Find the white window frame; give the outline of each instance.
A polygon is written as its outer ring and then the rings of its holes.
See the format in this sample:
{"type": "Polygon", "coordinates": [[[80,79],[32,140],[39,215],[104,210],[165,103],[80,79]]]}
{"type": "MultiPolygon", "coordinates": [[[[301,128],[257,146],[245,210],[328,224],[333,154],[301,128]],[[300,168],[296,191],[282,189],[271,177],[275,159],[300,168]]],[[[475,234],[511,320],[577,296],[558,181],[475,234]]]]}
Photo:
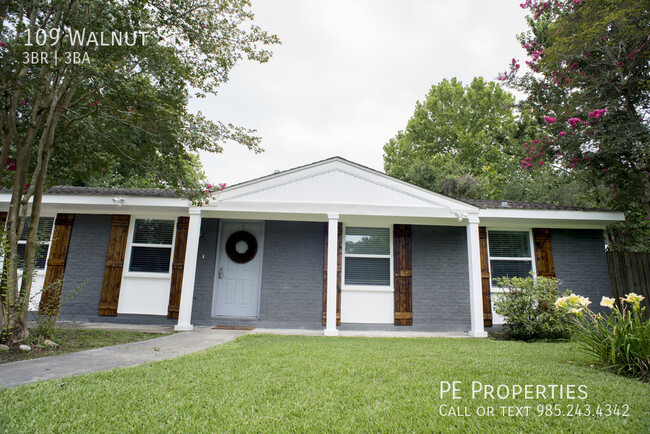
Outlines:
{"type": "Polygon", "coordinates": [[[494,228],[492,229],[486,228],[487,232],[487,248],[488,264],[490,276],[490,284],[492,292],[504,292],[503,288],[498,286],[493,283],[493,276],[491,264],[491,260],[521,261],[531,261],[531,268],[533,272],[533,278],[537,277],[535,247],[532,229],[510,229],[494,228]],[[508,257],[492,257],[490,254],[489,242],[490,244],[490,231],[499,232],[527,232],[529,236],[530,257],[522,257],[518,258],[508,257]]]}
{"type": "MultiPolygon", "coordinates": [[[[46,218],[52,218],[52,227],[48,241],[40,241],[39,244],[42,245],[47,245],[48,247],[47,253],[45,259],[45,264],[43,268],[34,268],[35,272],[39,275],[45,272],[49,258],[51,250],[51,243],[53,239],[53,235],[56,223],[56,216],[46,215],[41,215],[39,218],[39,224],[41,219],[46,218]]],[[[17,245],[26,245],[28,240],[21,240],[19,236],[18,242],[17,240],[17,245]]],[[[22,267],[18,267],[19,271],[23,269],[22,267]]]]}
{"type": "Polygon", "coordinates": [[[386,292],[394,292],[394,257],[393,234],[393,225],[388,226],[384,225],[371,224],[351,225],[347,225],[343,224],[342,233],[342,251],[341,278],[342,290],[361,291],[386,292]],[[346,257],[382,258],[386,258],[389,257],[389,285],[363,285],[347,284],[345,280],[345,271],[346,257]],[[380,228],[389,230],[389,255],[350,254],[346,254],[345,249],[345,236],[347,227],[364,228],[380,228]]]}
{"type": "Polygon", "coordinates": [[[171,278],[176,236],[177,222],[178,216],[173,216],[131,215],[128,234],[128,240],[125,254],[123,272],[123,277],[135,277],[152,278],[169,279],[171,278]],[[148,272],[134,271],[130,271],[130,264],[133,247],[138,247],[171,248],[169,265],[167,273],[148,272]],[[173,221],[173,233],[171,245],[164,244],[156,244],[134,243],[133,239],[135,228],[135,222],[139,219],[164,220],[173,221]]]}

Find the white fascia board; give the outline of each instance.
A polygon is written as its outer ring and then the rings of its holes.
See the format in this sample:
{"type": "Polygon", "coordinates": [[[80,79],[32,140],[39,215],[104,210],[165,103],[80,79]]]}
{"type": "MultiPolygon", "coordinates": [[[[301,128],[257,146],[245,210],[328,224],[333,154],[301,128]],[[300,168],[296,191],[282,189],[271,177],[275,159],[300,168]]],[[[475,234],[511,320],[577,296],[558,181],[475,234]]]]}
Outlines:
{"type": "Polygon", "coordinates": [[[482,226],[493,227],[529,227],[591,229],[603,229],[608,225],[624,221],[624,213],[619,211],[592,211],[558,210],[502,209],[481,209],[479,212],[479,218],[482,226]]]}
{"type": "Polygon", "coordinates": [[[208,207],[204,208],[205,212],[214,211],[247,212],[259,213],[262,219],[265,213],[316,214],[336,213],[349,215],[407,217],[459,218],[453,213],[457,210],[451,210],[447,208],[420,206],[398,206],[329,203],[289,202],[259,201],[250,201],[234,200],[232,201],[220,201],[216,203],[211,203],[208,207]]]}
{"type": "MultiPolygon", "coordinates": [[[[460,221],[456,218],[409,217],[397,216],[371,215],[357,215],[339,214],[339,221],[347,225],[356,226],[382,226],[387,227],[393,224],[407,224],[429,226],[455,226],[462,227],[466,226],[466,221],[460,221]]],[[[328,217],[327,213],[318,214],[308,213],[272,213],[266,212],[262,214],[257,212],[231,211],[207,210],[203,210],[202,215],[203,218],[210,218],[257,221],[261,219],[266,220],[308,222],[320,222],[327,223],[328,217]]]]}
{"type": "Polygon", "coordinates": [[[219,195],[219,200],[235,200],[239,197],[269,189],[324,173],[337,170],[352,176],[358,177],[381,186],[388,188],[455,211],[472,213],[478,211],[477,207],[466,203],[425,189],[382,173],[339,159],[333,159],[316,163],[312,165],[291,170],[244,183],[228,188],[219,195]]]}
{"type": "MultiPolygon", "coordinates": [[[[109,196],[87,195],[44,195],[42,201],[43,211],[91,214],[118,214],[151,213],[170,215],[187,215],[190,205],[188,198],[162,197],[146,197],[113,195],[109,196]],[[124,199],[120,207],[114,199],[124,199]]],[[[0,194],[0,209],[8,209],[11,198],[11,194],[0,194]]]]}

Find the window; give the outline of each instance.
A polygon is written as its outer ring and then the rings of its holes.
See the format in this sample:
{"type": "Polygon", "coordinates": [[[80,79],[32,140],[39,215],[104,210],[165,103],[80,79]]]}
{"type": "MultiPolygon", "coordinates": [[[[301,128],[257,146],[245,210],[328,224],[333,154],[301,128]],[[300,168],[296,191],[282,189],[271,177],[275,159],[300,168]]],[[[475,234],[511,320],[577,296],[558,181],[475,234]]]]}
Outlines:
{"type": "Polygon", "coordinates": [[[490,274],[492,281],[492,286],[497,286],[494,282],[495,279],[502,277],[528,277],[531,270],[533,270],[533,253],[531,247],[530,233],[528,231],[524,232],[508,231],[488,231],[489,254],[490,264],[490,274]]]}
{"type": "Polygon", "coordinates": [[[345,244],[344,250],[345,262],[345,285],[390,286],[390,264],[391,260],[390,237],[390,230],[386,228],[374,228],[346,227],[344,240],[345,244]]]}
{"type": "MultiPolygon", "coordinates": [[[[54,224],[54,217],[40,217],[38,225],[37,238],[40,244],[36,253],[35,269],[40,270],[45,269],[48,253],[52,235],[52,231],[54,224]]],[[[19,268],[23,268],[28,233],[30,222],[30,217],[26,217],[25,224],[17,245],[18,261],[19,268]]]]}
{"type": "Polygon", "coordinates": [[[136,219],[134,225],[133,236],[131,246],[131,251],[129,271],[134,272],[169,273],[171,255],[174,231],[174,220],[142,219],[136,219]]]}

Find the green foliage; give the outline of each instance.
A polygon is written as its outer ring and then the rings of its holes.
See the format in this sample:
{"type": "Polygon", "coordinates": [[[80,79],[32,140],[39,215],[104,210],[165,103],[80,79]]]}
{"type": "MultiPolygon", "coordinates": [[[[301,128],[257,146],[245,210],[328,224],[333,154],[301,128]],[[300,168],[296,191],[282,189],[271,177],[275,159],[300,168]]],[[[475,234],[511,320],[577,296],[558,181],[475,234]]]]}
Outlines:
{"type": "Polygon", "coordinates": [[[431,87],[424,102],[417,102],[413,117],[408,122],[405,130],[400,132],[384,146],[384,164],[387,173],[430,189],[448,194],[477,196],[479,186],[478,178],[482,176],[497,183],[498,179],[493,179],[488,175],[499,174],[499,170],[491,173],[490,167],[500,168],[510,166],[512,140],[517,130],[513,111],[514,97],[491,82],[486,82],[481,78],[475,78],[469,86],[465,86],[454,78],[450,81],[446,79],[431,87]]]}
{"type": "MultiPolygon", "coordinates": [[[[626,214],[626,222],[608,229],[608,243],[610,248],[642,251],[650,249],[650,42],[648,35],[650,12],[646,1],[638,0],[603,0],[548,2],[535,0],[526,2],[533,16],[528,19],[530,30],[518,37],[529,56],[528,64],[531,70],[521,76],[516,75],[519,63],[514,61],[510,71],[501,77],[511,86],[527,93],[527,99],[520,105],[520,110],[536,121],[542,130],[535,138],[537,144],[525,143],[523,157],[531,157],[528,152],[534,146],[539,161],[584,180],[589,194],[598,207],[623,210],[626,214]]],[[[526,171],[535,171],[536,163],[521,160],[526,171]]]]}
{"type": "Polygon", "coordinates": [[[519,170],[522,140],[532,140],[538,133],[537,123],[528,114],[515,112],[515,97],[492,82],[486,82],[480,77],[474,79],[468,87],[455,79],[445,80],[433,86],[423,102],[417,102],[413,117],[408,122],[405,130],[401,131],[384,146],[384,165],[386,173],[428,189],[457,198],[472,198],[521,201],[590,206],[594,201],[585,192],[588,188],[582,179],[546,166],[534,171],[519,170]]]}
{"type": "Polygon", "coordinates": [[[28,214],[32,222],[38,222],[44,188],[54,184],[175,188],[190,192],[195,203],[204,199],[203,174],[198,156],[199,151],[219,153],[227,140],[237,142],[256,152],[261,152],[255,131],[207,119],[200,113],[188,113],[188,97],[215,93],[237,63],[245,59],[266,63],[271,55],[268,46],[279,43],[278,38],[252,24],[253,18],[248,0],[192,0],[180,2],[153,0],[36,1],[0,2],[0,134],[0,186],[11,190],[11,196],[7,224],[10,261],[3,262],[4,297],[0,299],[6,338],[16,344],[27,336],[26,318],[37,242],[34,228],[27,237],[23,278],[19,278],[15,259],[18,240],[28,214]]]}
{"type": "Polygon", "coordinates": [[[603,297],[601,304],[611,309],[610,315],[594,314],[587,306],[591,303],[587,300],[574,294],[558,299],[556,303],[562,309],[569,311],[575,327],[574,341],[579,349],[592,359],[592,363],[602,368],[613,371],[618,374],[640,379],[645,382],[650,381],[650,320],[644,318],[645,307],[640,307],[640,301],[644,298],[632,293],[621,300],[620,305],[616,305],[614,299],[603,297]]]}
{"type": "Polygon", "coordinates": [[[505,323],[509,330],[509,336],[515,339],[528,341],[538,339],[561,339],[570,337],[570,325],[569,320],[565,312],[556,308],[554,304],[559,295],[559,286],[561,282],[557,279],[541,277],[534,278],[532,276],[525,278],[513,277],[497,279],[497,284],[505,291],[498,294],[494,304],[496,313],[505,317],[505,323]]]}

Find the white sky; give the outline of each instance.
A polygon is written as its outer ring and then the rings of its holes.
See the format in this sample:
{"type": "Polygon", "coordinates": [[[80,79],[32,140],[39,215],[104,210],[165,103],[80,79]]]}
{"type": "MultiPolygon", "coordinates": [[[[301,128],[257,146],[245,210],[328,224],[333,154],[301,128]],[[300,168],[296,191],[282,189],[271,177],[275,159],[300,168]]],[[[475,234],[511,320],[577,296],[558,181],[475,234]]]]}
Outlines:
{"type": "Polygon", "coordinates": [[[404,129],[418,100],[423,100],[431,86],[446,78],[455,77],[468,85],[474,76],[482,76],[487,80],[495,80],[498,73],[506,70],[513,56],[523,61],[524,51],[515,39],[516,35],[526,30],[525,11],[519,7],[519,0],[252,0],[256,25],[278,35],[283,44],[273,48],[274,56],[267,65],[244,61],[232,71],[230,81],[224,85],[218,95],[191,101],[191,111],[200,110],[210,119],[256,129],[262,138],[263,153],[257,155],[234,142],[227,144],[222,154],[202,154],[201,158],[209,181],[232,184],[338,155],[358,163],[383,171],[382,146],[400,130],[404,129]]]}

